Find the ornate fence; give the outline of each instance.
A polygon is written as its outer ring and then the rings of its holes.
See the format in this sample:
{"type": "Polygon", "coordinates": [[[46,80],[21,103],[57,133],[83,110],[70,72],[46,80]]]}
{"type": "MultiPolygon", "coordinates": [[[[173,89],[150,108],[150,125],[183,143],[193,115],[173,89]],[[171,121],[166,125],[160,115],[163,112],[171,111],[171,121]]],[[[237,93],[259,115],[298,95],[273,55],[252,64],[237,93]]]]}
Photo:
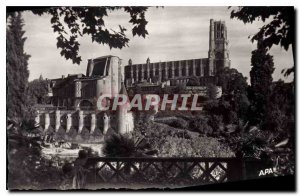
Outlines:
{"type": "Polygon", "coordinates": [[[153,157],[149,158],[108,158],[101,157],[97,158],[88,158],[87,167],[89,170],[87,179],[87,183],[97,184],[99,183],[116,184],[141,184],[166,186],[179,185],[196,185],[214,183],[219,183],[229,181],[234,181],[242,179],[242,163],[241,159],[235,158],[157,158],[153,157]]]}

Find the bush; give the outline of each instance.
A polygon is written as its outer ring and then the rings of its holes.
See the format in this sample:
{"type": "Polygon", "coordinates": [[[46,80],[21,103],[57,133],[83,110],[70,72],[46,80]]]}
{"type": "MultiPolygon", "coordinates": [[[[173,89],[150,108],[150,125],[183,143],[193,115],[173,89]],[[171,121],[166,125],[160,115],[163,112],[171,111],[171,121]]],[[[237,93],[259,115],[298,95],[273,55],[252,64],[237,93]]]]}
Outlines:
{"type": "Polygon", "coordinates": [[[208,113],[211,114],[218,114],[220,112],[219,107],[219,102],[216,100],[210,100],[212,101],[207,101],[203,107],[203,110],[208,113]]]}
{"type": "Polygon", "coordinates": [[[163,157],[233,157],[234,153],[227,147],[218,142],[219,141],[215,138],[209,137],[199,137],[188,139],[169,136],[168,135],[165,142],[160,146],[160,150],[158,150],[158,156],[163,157]]]}
{"type": "Polygon", "coordinates": [[[223,120],[222,116],[216,115],[212,115],[209,117],[208,124],[212,129],[213,130],[213,134],[216,136],[218,136],[219,133],[224,130],[223,120]]]}
{"type": "Polygon", "coordinates": [[[116,134],[112,134],[111,136],[107,138],[104,142],[104,145],[102,149],[103,153],[106,157],[130,157],[134,155],[136,151],[135,152],[135,147],[133,139],[126,135],[116,134]]]}
{"type": "MultiPolygon", "coordinates": [[[[219,142],[216,138],[206,137],[199,137],[200,134],[186,130],[171,127],[165,124],[149,122],[151,123],[145,123],[141,130],[146,132],[142,133],[150,143],[152,148],[158,151],[157,157],[171,157],[169,156],[177,157],[218,157],[216,156],[226,157],[233,156],[233,154],[229,148],[219,142]]],[[[138,134],[141,134],[138,128],[134,131],[135,136],[133,137],[138,137],[138,134]]]]}
{"type": "Polygon", "coordinates": [[[199,116],[191,120],[190,124],[189,125],[189,129],[190,127],[191,131],[198,132],[198,133],[207,135],[208,134],[212,134],[213,130],[211,126],[208,125],[208,119],[201,116],[199,116]]]}
{"type": "Polygon", "coordinates": [[[60,168],[50,163],[41,156],[40,147],[38,142],[34,139],[28,138],[25,136],[20,135],[16,136],[17,135],[11,136],[11,134],[8,138],[8,151],[7,155],[8,161],[8,187],[10,190],[15,189],[58,189],[62,181],[62,173],[60,168]]]}
{"type": "Polygon", "coordinates": [[[189,125],[189,123],[185,120],[181,118],[177,118],[168,122],[165,123],[168,124],[170,126],[177,128],[183,129],[187,129],[189,125]]]}
{"type": "Polygon", "coordinates": [[[218,95],[218,90],[216,86],[212,84],[208,84],[207,87],[207,91],[206,93],[209,100],[216,100],[218,95]]]}

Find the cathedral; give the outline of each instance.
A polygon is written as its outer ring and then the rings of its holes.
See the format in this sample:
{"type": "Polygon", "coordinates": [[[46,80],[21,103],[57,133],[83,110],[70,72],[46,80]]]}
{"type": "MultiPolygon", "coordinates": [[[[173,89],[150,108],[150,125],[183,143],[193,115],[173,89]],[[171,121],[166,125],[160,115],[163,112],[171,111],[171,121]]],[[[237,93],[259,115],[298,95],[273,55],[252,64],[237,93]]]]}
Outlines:
{"type": "Polygon", "coordinates": [[[64,77],[49,80],[48,85],[49,91],[48,95],[51,101],[50,105],[45,105],[37,107],[37,111],[36,122],[40,124],[45,133],[54,133],[57,138],[61,138],[67,140],[98,141],[104,133],[104,136],[110,128],[115,130],[120,133],[127,133],[133,131],[134,126],[133,119],[133,113],[120,106],[116,112],[110,111],[100,111],[98,105],[98,98],[102,95],[109,95],[112,99],[118,95],[122,94],[127,96],[127,90],[137,84],[145,82],[148,84],[161,84],[171,80],[181,82],[188,82],[189,78],[194,77],[198,79],[200,84],[199,88],[203,88],[210,83],[217,84],[218,73],[225,67],[230,67],[227,34],[227,29],[224,21],[215,21],[211,19],[210,22],[208,58],[191,59],[185,60],[163,62],[151,63],[148,57],[146,64],[133,64],[129,59],[129,64],[125,66],[122,65],[122,60],[116,56],[104,56],[88,60],[86,74],[75,74],[64,77]]]}
{"type": "Polygon", "coordinates": [[[148,57],[146,63],[142,64],[133,64],[131,58],[129,61],[127,66],[125,66],[125,81],[127,87],[146,81],[151,82],[163,82],[168,80],[187,81],[192,77],[196,77],[199,81],[201,86],[205,86],[209,83],[217,84],[217,77],[221,70],[225,67],[230,67],[230,63],[228,45],[227,33],[227,29],[226,25],[224,21],[215,21],[212,19],[210,20],[209,35],[209,45],[208,58],[204,58],[190,59],[174,61],[160,62],[156,62],[152,63],[148,57]]]}

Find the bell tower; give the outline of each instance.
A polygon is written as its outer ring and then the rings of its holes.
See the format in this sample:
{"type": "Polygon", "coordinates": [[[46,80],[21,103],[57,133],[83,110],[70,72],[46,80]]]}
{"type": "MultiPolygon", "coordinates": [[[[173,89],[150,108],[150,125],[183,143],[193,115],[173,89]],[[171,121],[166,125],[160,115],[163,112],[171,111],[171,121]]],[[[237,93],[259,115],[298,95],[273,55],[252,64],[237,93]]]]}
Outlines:
{"type": "Polygon", "coordinates": [[[209,50],[208,54],[209,64],[209,76],[215,76],[218,72],[220,70],[225,67],[230,67],[230,63],[228,46],[227,33],[227,28],[225,22],[226,21],[214,21],[212,18],[210,21],[209,46],[209,50]]]}

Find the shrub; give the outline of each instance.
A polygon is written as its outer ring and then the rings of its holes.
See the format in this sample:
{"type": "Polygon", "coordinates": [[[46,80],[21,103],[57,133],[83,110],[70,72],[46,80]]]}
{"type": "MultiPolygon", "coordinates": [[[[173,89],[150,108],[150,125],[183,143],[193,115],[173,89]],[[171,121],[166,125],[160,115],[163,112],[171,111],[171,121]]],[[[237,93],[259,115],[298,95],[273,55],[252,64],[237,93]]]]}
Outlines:
{"type": "Polygon", "coordinates": [[[203,110],[210,114],[217,114],[219,111],[219,105],[218,101],[214,100],[210,100],[212,101],[207,101],[203,107],[203,110]]]}
{"type": "Polygon", "coordinates": [[[193,131],[197,132],[201,134],[211,134],[213,131],[212,126],[211,128],[208,124],[208,119],[201,116],[197,116],[197,117],[191,120],[189,127],[190,127],[191,131],[193,131]]]}
{"type": "MultiPolygon", "coordinates": [[[[224,157],[233,156],[233,154],[229,148],[219,142],[216,138],[208,137],[199,137],[200,134],[186,130],[171,127],[165,124],[151,122],[143,125],[142,131],[145,131],[144,135],[151,145],[152,148],[157,150],[158,152],[157,156],[162,157],[168,157],[172,156],[175,157],[211,157],[209,156],[215,157],[220,156],[224,157]]],[[[141,134],[137,128],[134,133],[135,135],[134,137],[138,137],[137,134],[141,134]]]]}
{"type": "Polygon", "coordinates": [[[217,99],[218,94],[218,90],[216,86],[212,84],[208,84],[207,87],[207,91],[206,93],[209,100],[213,100],[217,99]]]}
{"type": "MultiPolygon", "coordinates": [[[[8,147],[7,152],[8,166],[8,182],[7,184],[9,189],[51,189],[58,188],[61,183],[62,179],[62,173],[60,168],[50,163],[44,158],[41,155],[40,138],[31,138],[26,136],[26,134],[21,134],[25,131],[19,127],[14,127],[7,130],[8,132],[8,147]],[[15,129],[20,133],[18,134],[12,133],[11,129],[15,129]]],[[[26,124],[22,126],[25,128],[26,124]]]]}
{"type": "Polygon", "coordinates": [[[169,136],[168,135],[165,142],[161,144],[160,148],[158,151],[158,156],[163,157],[230,157],[234,156],[234,154],[229,148],[224,145],[221,144],[216,138],[208,137],[199,137],[188,139],[169,136]]]}
{"type": "Polygon", "coordinates": [[[209,117],[208,124],[212,129],[215,136],[217,136],[219,132],[223,130],[224,124],[223,126],[223,121],[222,116],[216,115],[212,115],[209,117]]]}
{"type": "Polygon", "coordinates": [[[116,134],[112,134],[111,136],[106,139],[104,145],[102,149],[103,150],[103,154],[107,157],[130,157],[134,155],[135,153],[135,147],[133,139],[129,138],[130,137],[126,135],[116,134]]]}
{"type": "Polygon", "coordinates": [[[176,118],[176,119],[169,121],[171,122],[167,122],[165,123],[171,126],[176,128],[187,129],[189,125],[189,123],[185,120],[181,118],[176,118]]]}

